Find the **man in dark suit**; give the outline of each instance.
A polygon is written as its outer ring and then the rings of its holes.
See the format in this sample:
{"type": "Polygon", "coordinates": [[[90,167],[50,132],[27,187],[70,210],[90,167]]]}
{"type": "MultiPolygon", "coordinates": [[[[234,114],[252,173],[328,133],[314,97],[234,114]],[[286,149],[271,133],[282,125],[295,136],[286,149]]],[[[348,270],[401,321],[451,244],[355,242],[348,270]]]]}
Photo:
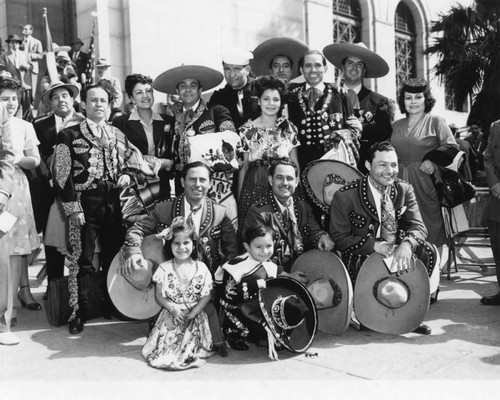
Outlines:
{"type": "Polygon", "coordinates": [[[327,232],[323,231],[314,217],[310,206],[304,201],[293,196],[299,181],[297,165],[292,160],[284,159],[272,164],[268,178],[271,190],[267,202],[250,207],[245,220],[244,230],[258,223],[271,227],[275,231],[274,244],[274,253],[271,260],[277,264],[283,266],[286,272],[289,272],[292,265],[296,258],[306,250],[317,248],[324,251],[331,251],[334,245],[327,232]]]}
{"type": "Polygon", "coordinates": [[[70,43],[71,49],[68,54],[72,61],[75,66],[76,70],[77,78],[80,83],[84,83],[82,80],[82,76],[85,72],[88,59],[88,54],[82,51],[81,52],[81,48],[84,44],[80,38],[77,38],[70,43]]]}
{"type": "Polygon", "coordinates": [[[290,84],[288,89],[291,94],[291,99],[288,107],[289,117],[299,130],[299,139],[301,144],[298,148],[298,157],[300,169],[303,170],[309,162],[319,159],[330,150],[344,145],[347,150],[344,161],[355,166],[358,158],[358,136],[362,129],[361,122],[355,117],[352,106],[347,100],[345,94],[340,92],[332,85],[323,81],[327,66],[326,60],[322,53],[316,50],[309,50],[299,61],[299,69],[305,79],[305,83],[290,84]]]}
{"type": "MultiPolygon", "coordinates": [[[[372,145],[366,165],[370,175],[347,184],[336,192],[331,203],[330,234],[335,244],[335,249],[342,253],[342,258],[348,270],[354,285],[359,269],[366,258],[374,252],[381,254],[385,257],[394,256],[393,264],[401,274],[411,268],[411,259],[413,252],[426,264],[430,276],[434,268],[434,253],[426,242],[427,230],[422,220],[413,189],[410,184],[398,179],[398,161],[395,149],[389,142],[380,142],[372,145]]],[[[416,333],[431,334],[430,328],[423,324],[417,329],[416,333]]]]}
{"type": "Polygon", "coordinates": [[[32,66],[31,74],[32,90],[32,97],[35,98],[37,93],[38,87],[37,85],[38,81],[39,65],[39,61],[43,59],[43,49],[41,41],[33,37],[33,26],[30,24],[25,24],[22,31],[23,35],[23,44],[24,51],[28,56],[28,58],[32,66]]]}
{"type": "MultiPolygon", "coordinates": [[[[87,117],[81,124],[66,128],[59,132],[53,171],[54,183],[69,224],[69,236],[71,253],[68,257],[70,273],[69,277],[70,305],[74,309],[70,319],[69,332],[75,334],[82,332],[86,320],[90,289],[90,272],[94,269],[93,262],[96,240],[100,237],[102,267],[104,282],[111,262],[123,242],[124,234],[118,200],[118,190],[131,184],[133,179],[140,181],[146,176],[155,176],[149,166],[144,160],[140,152],[126,138],[121,131],[106,123],[112,100],[112,93],[104,86],[98,84],[89,87],[82,95],[87,117]]],[[[105,295],[105,314],[111,315],[111,306],[109,295],[105,295]]]]}
{"type": "Polygon", "coordinates": [[[224,106],[228,111],[237,130],[246,122],[250,119],[256,119],[260,114],[260,108],[258,104],[258,99],[255,90],[255,79],[250,76],[251,68],[249,64],[253,57],[252,52],[232,50],[223,55],[222,65],[225,79],[227,83],[223,88],[215,91],[207,104],[209,108],[216,105],[224,106]]]}
{"type": "MultiPolygon", "coordinates": [[[[484,167],[490,192],[487,208],[488,224],[488,229],[490,237],[491,246],[496,266],[497,283],[500,285],[500,150],[500,120],[496,120],[491,126],[486,149],[484,153],[484,167]]],[[[500,305],[500,290],[494,295],[486,296],[481,299],[481,303],[485,305],[500,305]]]]}
{"type": "Polygon", "coordinates": [[[50,209],[55,199],[55,193],[50,182],[52,178],[50,171],[54,150],[57,143],[57,133],[63,129],[80,123],[86,118],[74,111],[74,102],[79,93],[79,89],[74,85],[61,82],[54,82],[42,95],[42,102],[51,107],[51,113],[40,117],[33,123],[37,137],[40,142],[39,149],[41,157],[40,165],[35,169],[36,179],[29,184],[32,192],[32,204],[38,232],[44,232],[47,275],[49,281],[64,275],[64,255],[57,251],[56,247],[47,244],[48,238],[46,234],[47,223],[50,209]]]}
{"type": "Polygon", "coordinates": [[[360,140],[360,159],[358,163],[358,169],[366,174],[365,162],[371,145],[377,142],[389,140],[392,132],[391,117],[387,98],[365,87],[363,83],[363,78],[377,78],[385,76],[389,71],[388,65],[382,57],[368,49],[363,42],[357,43],[336,43],[325,47],[323,52],[329,61],[342,70],[344,85],[348,92],[348,97],[351,102],[356,115],[362,121],[362,132],[360,140]]]}

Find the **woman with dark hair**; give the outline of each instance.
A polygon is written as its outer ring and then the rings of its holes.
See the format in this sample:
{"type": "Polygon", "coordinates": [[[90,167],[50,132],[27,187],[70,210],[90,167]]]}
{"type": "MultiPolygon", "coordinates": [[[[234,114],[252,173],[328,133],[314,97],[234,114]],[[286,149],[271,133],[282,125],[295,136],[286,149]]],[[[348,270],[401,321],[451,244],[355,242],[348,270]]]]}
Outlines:
{"type": "MultiPolygon", "coordinates": [[[[126,77],[125,90],[131,101],[133,108],[131,113],[117,117],[113,121],[113,125],[121,130],[125,135],[140,151],[148,162],[157,163],[159,170],[159,196],[153,200],[162,200],[170,198],[170,194],[171,190],[169,181],[172,176],[170,171],[173,171],[173,158],[171,152],[173,119],[165,114],[158,114],[152,108],[154,101],[154,97],[151,77],[140,74],[133,74],[126,77]]],[[[149,186],[152,187],[158,182],[148,181],[149,186]]]]}
{"type": "MultiPolygon", "coordinates": [[[[21,82],[5,76],[0,82],[0,104],[4,105],[8,115],[14,155],[15,172],[13,177],[14,181],[11,195],[6,206],[6,210],[17,218],[16,222],[6,235],[11,268],[14,273],[13,282],[19,289],[17,296],[22,306],[34,311],[41,310],[41,306],[34,298],[30,290],[28,271],[28,255],[41,246],[35,223],[28,180],[23,169],[29,170],[37,167],[40,162],[40,156],[38,148],[39,143],[33,125],[15,116],[20,106],[20,100],[21,82]]],[[[17,319],[14,311],[10,324],[15,325],[17,319]]]]}
{"type": "Polygon", "coordinates": [[[406,114],[406,118],[394,122],[391,141],[397,152],[399,164],[399,177],[412,184],[423,221],[428,231],[427,241],[439,247],[446,244],[446,238],[440,202],[432,178],[436,166],[429,160],[422,160],[427,153],[442,146],[457,144],[444,118],[440,116],[430,115],[431,111],[436,102],[430,91],[428,82],[423,79],[411,79],[404,82],[397,99],[401,112],[406,114]]]}
{"type": "Polygon", "coordinates": [[[246,122],[240,129],[240,136],[242,140],[242,149],[244,153],[244,163],[239,176],[239,202],[238,206],[239,216],[239,226],[243,227],[247,212],[251,205],[257,204],[267,198],[269,190],[267,169],[273,159],[290,158],[298,164],[296,147],[299,145],[297,128],[281,114],[286,96],[285,86],[280,79],[270,76],[263,76],[256,81],[256,88],[261,115],[253,121],[246,122]]]}

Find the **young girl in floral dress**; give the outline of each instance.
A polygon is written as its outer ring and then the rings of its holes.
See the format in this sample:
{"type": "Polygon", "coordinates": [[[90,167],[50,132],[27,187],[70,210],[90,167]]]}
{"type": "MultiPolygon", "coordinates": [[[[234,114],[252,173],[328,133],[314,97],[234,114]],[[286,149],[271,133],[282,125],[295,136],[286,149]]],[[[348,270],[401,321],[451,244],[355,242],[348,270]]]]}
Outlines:
{"type": "Polygon", "coordinates": [[[210,302],[213,285],[211,275],[207,267],[203,262],[196,260],[196,251],[193,251],[196,244],[194,229],[182,217],[178,217],[173,220],[172,225],[160,234],[166,239],[165,248],[167,255],[171,255],[170,260],[160,264],[153,276],[153,281],[156,285],[156,299],[163,308],[142,350],[142,354],[152,367],[173,370],[182,370],[200,366],[205,363],[204,359],[214,355],[212,350],[213,344],[207,314],[203,311],[206,305],[210,302]]]}

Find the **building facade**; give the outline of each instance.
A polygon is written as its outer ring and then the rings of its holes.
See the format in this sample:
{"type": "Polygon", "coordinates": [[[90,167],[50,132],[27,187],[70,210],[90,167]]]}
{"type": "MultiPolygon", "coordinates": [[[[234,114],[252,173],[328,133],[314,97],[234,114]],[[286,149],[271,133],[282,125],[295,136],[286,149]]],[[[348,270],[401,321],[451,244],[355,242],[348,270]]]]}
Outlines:
{"type": "MultiPolygon", "coordinates": [[[[220,0],[0,0],[0,37],[5,38],[12,33],[20,34],[22,25],[30,21],[35,27],[35,35],[44,42],[43,7],[47,7],[53,40],[59,44],[68,43],[76,35],[88,44],[93,20],[92,12],[98,13],[96,42],[99,56],[112,60],[111,73],[123,80],[128,73],[142,73],[155,77],[165,70],[183,64],[204,64],[221,70],[221,55],[226,47],[237,47],[251,50],[269,37],[288,36],[306,41],[312,48],[321,49],[332,42],[361,41],[384,58],[390,66],[390,73],[384,78],[367,80],[367,86],[390,98],[395,98],[399,81],[409,77],[423,77],[431,81],[437,103],[434,111],[460,126],[465,125],[468,110],[466,105],[459,112],[451,97],[446,94],[445,83],[439,81],[432,72],[436,60],[423,53],[432,41],[428,28],[432,21],[438,18],[439,13],[446,13],[452,4],[471,5],[471,0],[220,0]]],[[[335,80],[334,67],[330,64],[328,80],[335,80]]]]}

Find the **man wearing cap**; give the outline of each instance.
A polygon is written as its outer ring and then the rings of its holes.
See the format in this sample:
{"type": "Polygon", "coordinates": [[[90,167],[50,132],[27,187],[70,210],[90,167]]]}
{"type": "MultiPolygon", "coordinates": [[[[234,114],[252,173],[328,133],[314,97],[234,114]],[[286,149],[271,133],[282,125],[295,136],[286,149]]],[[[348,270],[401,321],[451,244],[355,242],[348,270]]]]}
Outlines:
{"type": "Polygon", "coordinates": [[[337,43],[326,46],[323,50],[324,57],[342,71],[344,85],[348,91],[348,97],[351,101],[355,112],[360,119],[363,127],[360,142],[360,159],[357,167],[363,172],[367,172],[364,166],[370,146],[376,142],[389,140],[392,132],[391,119],[387,98],[365,87],[363,83],[363,78],[379,78],[385,76],[389,71],[388,64],[379,55],[367,48],[364,43],[337,43]]]}
{"type": "Polygon", "coordinates": [[[281,80],[287,85],[293,79],[299,75],[298,64],[299,58],[309,50],[308,45],[300,40],[286,37],[280,37],[267,40],[257,46],[253,52],[254,58],[249,62],[252,70],[256,76],[271,75],[281,80]]]}
{"type": "Polygon", "coordinates": [[[296,125],[299,131],[299,138],[301,145],[298,149],[298,157],[300,169],[303,170],[309,162],[319,159],[331,150],[336,154],[339,149],[342,160],[352,165],[357,163],[359,146],[358,137],[362,129],[361,122],[356,118],[352,107],[344,93],[340,92],[332,85],[323,81],[327,66],[326,60],[322,53],[316,50],[310,50],[303,55],[299,61],[299,69],[305,79],[305,83],[290,84],[289,90],[292,95],[288,108],[290,120],[296,125]]]}
{"type": "Polygon", "coordinates": [[[255,79],[250,76],[251,68],[249,64],[253,56],[251,52],[233,49],[224,54],[222,62],[224,75],[227,83],[222,89],[215,91],[209,101],[208,106],[222,105],[229,110],[231,117],[236,129],[239,129],[246,121],[255,119],[260,113],[260,109],[255,91],[254,84],[255,79]]]}
{"type": "MultiPolygon", "coordinates": [[[[85,117],[75,112],[74,107],[75,98],[79,95],[79,89],[71,84],[60,82],[54,82],[42,95],[42,102],[50,108],[51,112],[36,119],[33,125],[39,141],[39,149],[42,160],[36,170],[36,194],[32,194],[33,208],[38,231],[44,232],[44,243],[46,259],[47,275],[49,281],[64,275],[64,256],[57,249],[55,236],[64,236],[64,226],[60,226],[61,230],[57,232],[47,232],[49,212],[55,199],[55,194],[51,183],[52,177],[50,171],[54,150],[57,143],[57,134],[64,128],[76,125],[84,121],[85,117]]],[[[52,218],[57,217],[52,214],[52,218]]]]}
{"type": "MultiPolygon", "coordinates": [[[[182,189],[179,176],[185,166],[189,161],[191,154],[191,146],[188,138],[199,135],[204,135],[218,132],[229,131],[236,132],[235,128],[228,109],[220,105],[208,106],[201,97],[202,91],[211,89],[221,83],[223,78],[220,72],[208,67],[193,65],[183,65],[166,71],[156,78],[153,85],[158,90],[171,94],[177,94],[182,102],[174,108],[175,120],[175,132],[173,144],[174,154],[174,164],[177,172],[176,187],[176,193],[181,193],[182,189]]],[[[236,202],[232,193],[233,172],[229,162],[232,160],[224,160],[228,168],[223,171],[214,171],[211,184],[217,203],[226,205],[228,216],[236,225],[237,217],[236,202]]]]}
{"type": "MultiPolygon", "coordinates": [[[[68,219],[71,252],[68,256],[70,267],[69,283],[70,297],[69,304],[73,308],[69,328],[71,334],[78,334],[83,330],[87,315],[87,310],[90,292],[90,272],[94,269],[93,264],[96,238],[100,238],[102,267],[104,280],[112,260],[123,242],[124,233],[121,221],[118,196],[120,188],[130,185],[133,178],[142,184],[146,176],[154,176],[152,169],[144,160],[138,149],[129,142],[123,133],[106,122],[109,111],[112,95],[106,87],[101,84],[95,84],[82,93],[87,118],[80,124],[65,128],[58,133],[52,173],[56,190],[61,199],[64,212],[68,219]]],[[[105,317],[111,314],[111,305],[105,293],[105,317]]]]}
{"type": "MultiPolygon", "coordinates": [[[[372,146],[365,165],[370,174],[345,185],[336,192],[331,203],[330,234],[335,244],[335,249],[342,253],[342,258],[349,272],[354,286],[359,269],[366,258],[375,252],[385,257],[393,256],[392,266],[402,275],[411,268],[411,259],[414,252],[426,265],[430,276],[435,267],[436,250],[426,242],[427,230],[422,220],[412,186],[398,178],[398,159],[394,147],[388,142],[378,142],[372,146]]],[[[423,324],[415,332],[425,334],[431,334],[430,328],[423,324]]]]}
{"type": "Polygon", "coordinates": [[[120,80],[113,76],[108,73],[109,68],[111,65],[106,58],[100,58],[96,64],[97,78],[97,83],[102,79],[106,80],[111,84],[114,89],[115,93],[115,97],[111,105],[111,111],[120,110],[123,100],[123,95],[120,80]]]}
{"type": "Polygon", "coordinates": [[[33,83],[33,91],[32,95],[34,99],[36,96],[38,77],[39,67],[38,63],[43,57],[43,49],[41,41],[37,39],[32,36],[34,30],[32,24],[25,24],[23,27],[22,33],[24,37],[23,43],[24,51],[27,53],[29,61],[31,62],[33,68],[31,72],[31,80],[33,83]]]}
{"type": "Polygon", "coordinates": [[[80,38],[75,38],[71,43],[71,49],[68,54],[76,68],[76,74],[79,82],[82,83],[82,74],[85,73],[87,63],[88,59],[88,54],[82,51],[81,52],[81,48],[84,44],[80,38]]]}
{"type": "Polygon", "coordinates": [[[299,182],[297,165],[290,159],[280,159],[271,165],[268,178],[270,189],[268,200],[263,203],[251,206],[245,219],[244,231],[254,225],[260,223],[271,227],[275,231],[274,246],[274,252],[271,261],[284,267],[286,272],[290,272],[290,268],[297,257],[308,249],[317,248],[324,251],[331,251],[334,245],[327,232],[322,230],[312,213],[312,209],[305,201],[293,196],[299,182]]]}

